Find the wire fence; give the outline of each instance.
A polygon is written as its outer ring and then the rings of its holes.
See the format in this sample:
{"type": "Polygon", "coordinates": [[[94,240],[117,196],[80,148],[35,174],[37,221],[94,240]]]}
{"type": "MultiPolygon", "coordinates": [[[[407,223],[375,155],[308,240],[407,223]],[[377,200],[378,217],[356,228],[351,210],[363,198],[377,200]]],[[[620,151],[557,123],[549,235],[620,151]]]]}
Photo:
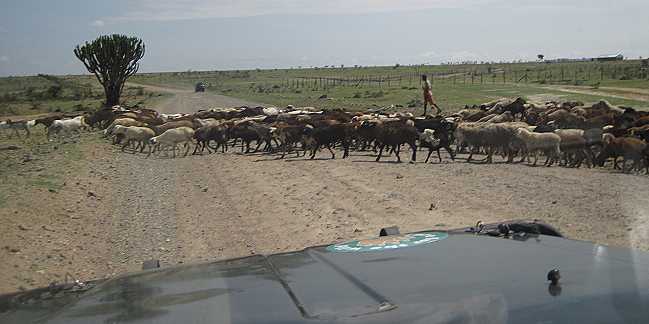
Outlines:
{"type": "Polygon", "coordinates": [[[519,83],[537,83],[541,84],[568,83],[580,84],[608,80],[642,80],[648,78],[649,70],[647,66],[640,64],[636,65],[624,64],[590,64],[554,67],[549,64],[540,64],[540,67],[520,69],[495,68],[479,69],[451,69],[445,72],[431,72],[424,69],[414,72],[387,74],[346,75],[345,71],[336,74],[297,76],[282,79],[278,82],[282,87],[296,88],[326,89],[339,86],[360,88],[369,87],[374,87],[378,88],[400,86],[419,86],[421,76],[425,74],[433,85],[437,83],[460,85],[519,83]]]}

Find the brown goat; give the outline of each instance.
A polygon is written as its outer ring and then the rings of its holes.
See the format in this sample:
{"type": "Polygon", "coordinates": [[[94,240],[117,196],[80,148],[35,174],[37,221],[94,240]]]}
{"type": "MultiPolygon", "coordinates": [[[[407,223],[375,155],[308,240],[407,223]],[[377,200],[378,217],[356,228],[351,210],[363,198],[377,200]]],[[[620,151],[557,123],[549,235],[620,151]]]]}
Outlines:
{"type": "Polygon", "coordinates": [[[645,158],[645,152],[647,148],[647,144],[643,141],[636,138],[628,137],[623,137],[617,138],[609,134],[604,137],[604,147],[601,153],[596,159],[596,165],[603,166],[606,160],[612,156],[614,159],[614,168],[619,168],[616,161],[618,157],[623,157],[622,171],[626,173],[626,164],[627,160],[632,160],[634,163],[632,169],[641,169],[643,161],[645,158]]]}

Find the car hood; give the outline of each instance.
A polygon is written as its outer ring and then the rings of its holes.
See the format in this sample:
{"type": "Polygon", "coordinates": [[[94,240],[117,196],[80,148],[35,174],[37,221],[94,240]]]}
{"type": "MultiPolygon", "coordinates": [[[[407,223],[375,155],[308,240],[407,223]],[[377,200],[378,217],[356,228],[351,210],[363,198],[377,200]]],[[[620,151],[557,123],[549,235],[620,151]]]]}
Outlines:
{"type": "Polygon", "coordinates": [[[82,293],[38,291],[0,297],[0,323],[328,323],[649,323],[649,257],[646,253],[541,235],[517,239],[429,231],[427,241],[414,236],[389,237],[340,245],[313,247],[302,251],[265,256],[260,255],[224,261],[151,270],[127,275],[96,283],[93,288],[82,293]],[[562,274],[558,285],[549,285],[545,275],[556,267],[562,274]]]}

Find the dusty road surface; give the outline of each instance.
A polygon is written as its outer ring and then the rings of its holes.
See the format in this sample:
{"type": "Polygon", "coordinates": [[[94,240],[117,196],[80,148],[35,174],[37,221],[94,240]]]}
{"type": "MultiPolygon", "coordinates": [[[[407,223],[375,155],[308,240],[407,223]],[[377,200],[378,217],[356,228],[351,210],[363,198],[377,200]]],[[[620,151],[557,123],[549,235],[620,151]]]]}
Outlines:
{"type": "Polygon", "coordinates": [[[142,87],[153,92],[164,92],[174,94],[171,98],[160,103],[153,108],[162,113],[192,113],[202,109],[246,106],[252,107],[259,106],[266,106],[266,105],[245,100],[216,94],[208,92],[195,92],[191,89],[181,89],[177,88],[148,85],[132,83],[128,85],[142,87]]]}
{"type": "MultiPolygon", "coordinates": [[[[500,162],[489,165],[467,163],[463,160],[429,164],[394,163],[394,156],[377,164],[370,153],[352,152],[351,158],[330,160],[328,152],[321,152],[315,161],[293,156],[281,161],[274,155],[255,154],[243,155],[235,149],[230,152],[173,159],[162,156],[148,158],[144,155],[121,151],[93,133],[83,135],[77,144],[82,148],[84,158],[70,165],[63,175],[64,182],[56,191],[35,187],[18,187],[5,195],[0,212],[2,248],[0,252],[0,292],[32,288],[63,280],[66,273],[83,280],[113,276],[120,273],[139,270],[144,260],[159,259],[163,266],[301,249],[307,246],[359,238],[375,237],[381,227],[397,225],[404,231],[470,226],[478,221],[491,222],[510,219],[538,218],[558,227],[569,237],[618,246],[629,246],[649,251],[649,176],[621,174],[608,169],[580,169],[532,167],[522,164],[509,165],[500,162]]],[[[235,101],[219,102],[215,96],[177,91],[175,97],[161,107],[167,112],[192,111],[201,104],[224,107],[235,101]]],[[[67,148],[66,143],[44,157],[20,164],[20,174],[44,172],[50,167],[63,163],[67,148]]],[[[2,180],[11,182],[11,176],[2,180]]]]}

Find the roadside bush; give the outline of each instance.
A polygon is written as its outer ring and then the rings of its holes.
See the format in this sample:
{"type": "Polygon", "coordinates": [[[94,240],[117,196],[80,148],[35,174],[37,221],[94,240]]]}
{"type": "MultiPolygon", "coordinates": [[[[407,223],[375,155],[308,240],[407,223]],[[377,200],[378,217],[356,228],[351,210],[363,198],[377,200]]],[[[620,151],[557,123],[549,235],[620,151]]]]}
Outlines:
{"type": "Polygon", "coordinates": [[[25,93],[24,93],[26,98],[33,98],[35,95],[35,88],[33,87],[28,87],[25,89],[25,93]]]}
{"type": "Polygon", "coordinates": [[[4,95],[0,97],[0,100],[3,102],[13,102],[17,100],[17,95],[12,93],[5,93],[4,95]]]}
{"type": "Polygon", "coordinates": [[[59,98],[61,94],[63,89],[62,89],[61,85],[55,84],[57,85],[53,85],[48,88],[45,93],[46,98],[59,98]]]}

